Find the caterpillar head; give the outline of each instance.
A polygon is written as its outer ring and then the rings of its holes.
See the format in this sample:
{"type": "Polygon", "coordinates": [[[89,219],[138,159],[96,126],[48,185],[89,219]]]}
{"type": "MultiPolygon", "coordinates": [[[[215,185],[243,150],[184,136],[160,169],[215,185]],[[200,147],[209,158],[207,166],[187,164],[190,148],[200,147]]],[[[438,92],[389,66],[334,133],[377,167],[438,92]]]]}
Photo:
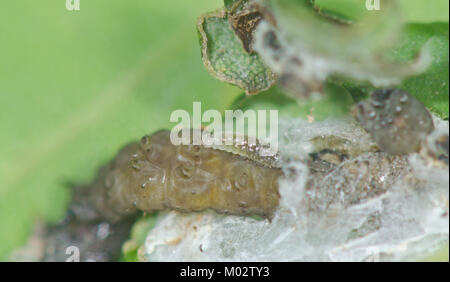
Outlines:
{"type": "Polygon", "coordinates": [[[383,89],[372,92],[368,100],[359,103],[354,110],[354,114],[356,118],[383,151],[392,154],[403,154],[417,151],[421,143],[430,133],[434,128],[431,115],[422,103],[414,97],[405,91],[397,89],[383,89]]]}

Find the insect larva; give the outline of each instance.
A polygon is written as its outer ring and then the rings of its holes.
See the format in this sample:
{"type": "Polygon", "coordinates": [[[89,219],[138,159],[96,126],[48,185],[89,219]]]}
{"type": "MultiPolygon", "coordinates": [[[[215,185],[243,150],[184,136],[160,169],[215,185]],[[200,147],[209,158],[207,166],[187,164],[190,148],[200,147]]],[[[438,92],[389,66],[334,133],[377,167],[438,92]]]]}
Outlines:
{"type": "MultiPolygon", "coordinates": [[[[129,228],[139,211],[150,212],[167,209],[189,212],[212,209],[220,213],[239,215],[260,215],[271,219],[279,204],[278,178],[282,176],[282,170],[264,165],[265,161],[258,162],[255,154],[248,152],[248,147],[240,147],[233,153],[204,146],[190,145],[171,145],[169,131],[159,131],[150,136],[145,136],[138,142],[130,144],[122,149],[113,161],[102,168],[93,184],[75,188],[71,206],[68,213],[69,221],[48,229],[45,238],[46,250],[42,260],[65,260],[65,248],[72,243],[78,246],[84,255],[81,259],[114,260],[120,251],[120,247],[128,235],[129,228]],[[99,227],[106,225],[110,227],[107,237],[98,232],[99,227]]],[[[345,207],[382,195],[391,187],[398,175],[407,173],[405,158],[392,156],[382,152],[366,153],[353,158],[351,153],[348,160],[346,153],[353,151],[345,146],[341,148],[341,140],[332,137],[331,141],[322,140],[327,148],[316,153],[308,164],[310,171],[303,195],[299,194],[302,199],[302,204],[310,211],[317,211],[319,216],[336,207],[345,207]],[[327,165],[325,169],[316,169],[318,161],[327,165]]]]}
{"type": "Polygon", "coordinates": [[[139,211],[150,212],[166,209],[170,209],[188,212],[212,209],[220,213],[239,215],[259,215],[270,219],[279,203],[278,180],[282,170],[268,165],[273,164],[273,158],[258,156],[258,150],[252,150],[262,146],[259,142],[249,144],[248,138],[244,138],[245,142],[236,147],[223,146],[219,149],[194,145],[172,145],[169,131],[159,131],[150,136],[144,136],[139,143],[132,143],[124,147],[112,162],[101,168],[93,184],[75,187],[70,208],[65,221],[55,226],[47,227],[43,239],[46,246],[40,259],[44,261],[64,261],[67,257],[65,251],[68,245],[75,245],[80,248],[81,260],[111,261],[117,259],[121,246],[128,236],[130,227],[139,211]],[[97,232],[100,226],[109,226],[110,230],[105,237],[97,232]]]}
{"type": "Polygon", "coordinates": [[[175,146],[170,142],[170,131],[158,131],[152,135],[143,137],[139,145],[131,144],[121,151],[116,159],[107,168],[102,170],[91,189],[92,196],[90,206],[94,207],[96,215],[101,214],[103,218],[111,222],[115,222],[138,211],[150,212],[167,209],[171,209],[184,212],[201,211],[207,209],[212,209],[220,213],[239,215],[258,215],[270,218],[277,207],[279,202],[278,184],[277,180],[281,173],[281,169],[269,167],[243,156],[203,146],[193,145],[181,145],[175,146]],[[126,154],[131,157],[126,161],[126,154]]]}

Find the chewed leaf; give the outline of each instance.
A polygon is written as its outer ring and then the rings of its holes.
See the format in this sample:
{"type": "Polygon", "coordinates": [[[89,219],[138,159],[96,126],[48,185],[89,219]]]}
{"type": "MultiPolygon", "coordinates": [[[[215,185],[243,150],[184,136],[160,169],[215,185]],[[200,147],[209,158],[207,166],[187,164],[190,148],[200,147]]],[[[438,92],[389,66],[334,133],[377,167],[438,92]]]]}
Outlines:
{"type": "Polygon", "coordinates": [[[237,86],[245,90],[247,94],[255,94],[271,87],[276,82],[276,75],[263,63],[258,54],[246,52],[241,41],[238,38],[230,25],[227,14],[224,10],[220,10],[206,15],[199,18],[197,26],[200,35],[202,52],[202,59],[206,68],[212,75],[218,79],[237,86]]]}

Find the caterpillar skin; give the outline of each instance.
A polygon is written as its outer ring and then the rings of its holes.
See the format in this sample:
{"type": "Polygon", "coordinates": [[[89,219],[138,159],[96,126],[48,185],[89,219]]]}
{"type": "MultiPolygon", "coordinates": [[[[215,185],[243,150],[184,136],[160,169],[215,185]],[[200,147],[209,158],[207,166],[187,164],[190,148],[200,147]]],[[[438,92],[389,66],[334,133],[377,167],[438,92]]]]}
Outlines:
{"type": "Polygon", "coordinates": [[[150,212],[168,209],[184,212],[200,211],[210,209],[220,213],[238,215],[257,215],[267,218],[271,218],[279,203],[278,178],[282,173],[280,169],[267,166],[243,156],[225,151],[196,145],[181,145],[175,146],[170,142],[170,131],[159,131],[150,136],[144,136],[139,143],[130,144],[124,148],[112,162],[101,170],[94,184],[83,188],[91,197],[81,197],[85,199],[73,205],[73,210],[80,217],[93,218],[100,217],[111,222],[116,222],[139,211],[150,212]]]}

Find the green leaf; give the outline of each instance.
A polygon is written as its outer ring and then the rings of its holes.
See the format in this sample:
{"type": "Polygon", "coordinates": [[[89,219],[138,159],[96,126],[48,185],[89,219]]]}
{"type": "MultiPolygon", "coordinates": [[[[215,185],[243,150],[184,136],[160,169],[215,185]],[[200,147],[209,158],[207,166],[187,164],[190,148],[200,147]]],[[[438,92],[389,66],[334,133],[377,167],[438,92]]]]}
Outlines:
{"type": "Polygon", "coordinates": [[[243,7],[248,1],[249,0],[224,0],[224,7],[227,12],[233,12],[240,11],[243,7]]]}
{"type": "Polygon", "coordinates": [[[232,101],[239,91],[210,77],[204,70],[199,53],[195,25],[197,16],[205,10],[222,6],[221,1],[201,0],[193,2],[184,0],[160,1],[133,0],[129,1],[113,0],[81,1],[81,11],[66,11],[64,1],[34,1],[17,0],[1,3],[0,16],[0,129],[0,260],[6,260],[10,251],[25,242],[35,221],[39,219],[55,222],[63,217],[70,194],[67,183],[90,183],[100,166],[113,158],[122,145],[161,128],[171,128],[169,118],[172,111],[178,109],[192,110],[192,101],[201,101],[204,108],[221,110],[232,101]]]}
{"type": "Polygon", "coordinates": [[[448,23],[437,23],[433,24],[412,24],[408,25],[402,46],[396,51],[395,56],[400,59],[411,59],[418,50],[425,45],[429,48],[432,55],[432,64],[425,72],[419,75],[408,78],[399,86],[409,92],[422,101],[429,110],[437,114],[443,118],[448,118],[449,114],[449,27],[448,23]]]}
{"type": "MultiPolygon", "coordinates": [[[[415,0],[396,0],[397,5],[400,7],[402,19],[407,22],[415,22],[428,23],[440,21],[449,21],[449,0],[435,0],[431,1],[415,0]]],[[[350,21],[361,19],[366,13],[377,12],[375,11],[368,11],[366,8],[366,0],[314,0],[315,8],[319,13],[331,18],[335,18],[339,20],[350,21]]],[[[380,10],[385,8],[385,0],[380,0],[380,10]]]]}
{"type": "Polygon", "coordinates": [[[350,109],[353,104],[353,100],[348,92],[344,88],[332,83],[327,83],[325,89],[325,95],[319,99],[299,100],[290,98],[277,87],[274,87],[255,96],[241,95],[234,101],[230,107],[233,110],[240,109],[243,111],[250,109],[257,110],[263,109],[268,110],[279,110],[279,117],[300,117],[304,119],[324,120],[330,117],[336,117],[348,114],[350,109]]]}
{"type": "MultiPolygon", "coordinates": [[[[398,61],[406,61],[410,60],[416,56],[417,52],[426,46],[430,52],[432,58],[431,65],[421,74],[414,76],[408,78],[395,87],[404,89],[419,99],[429,110],[443,118],[448,118],[449,112],[449,32],[449,27],[448,23],[435,23],[431,24],[408,24],[402,37],[401,44],[392,52],[391,56],[398,61]]],[[[376,88],[366,83],[357,83],[353,81],[341,81],[342,86],[350,92],[355,101],[360,101],[376,88]]]]}
{"type": "Polygon", "coordinates": [[[402,11],[402,15],[405,21],[409,22],[424,23],[429,23],[441,21],[449,21],[449,0],[434,0],[430,1],[416,0],[397,0],[400,7],[402,11]]]}
{"type": "Polygon", "coordinates": [[[315,10],[320,14],[330,18],[350,22],[361,19],[368,11],[365,6],[365,1],[357,0],[342,0],[338,1],[332,0],[314,0],[312,2],[315,10]]]}
{"type": "Polygon", "coordinates": [[[124,244],[122,248],[122,261],[135,262],[140,261],[139,255],[139,250],[144,243],[148,233],[156,224],[157,214],[150,214],[152,215],[147,215],[140,218],[134,225],[131,231],[130,235],[130,239],[126,242],[124,244]]]}
{"type": "Polygon", "coordinates": [[[247,94],[255,94],[271,87],[276,82],[275,74],[263,63],[258,54],[254,53],[248,54],[244,49],[241,43],[230,26],[225,10],[221,9],[211,13],[204,15],[199,18],[197,26],[201,42],[202,56],[204,65],[209,72],[215,77],[220,80],[237,86],[245,90],[247,94]]]}

